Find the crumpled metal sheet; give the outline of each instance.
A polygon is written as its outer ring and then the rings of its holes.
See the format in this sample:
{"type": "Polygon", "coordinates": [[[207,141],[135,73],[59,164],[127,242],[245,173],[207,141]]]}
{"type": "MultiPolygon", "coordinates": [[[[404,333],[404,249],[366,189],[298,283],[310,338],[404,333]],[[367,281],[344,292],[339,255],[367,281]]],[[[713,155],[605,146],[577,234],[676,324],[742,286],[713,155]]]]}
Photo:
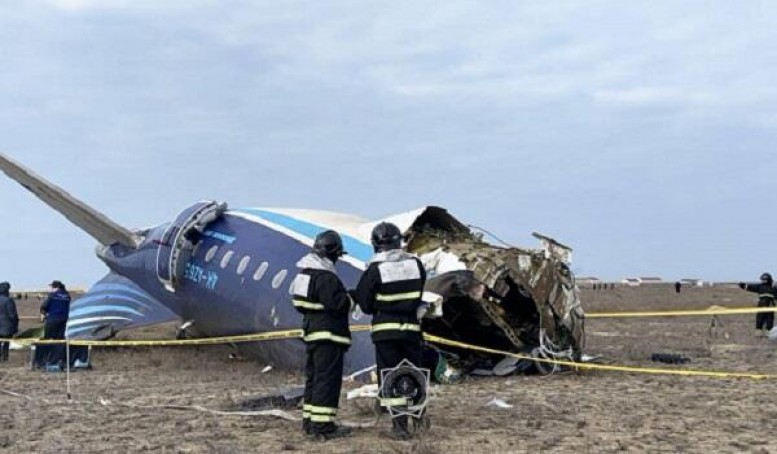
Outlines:
{"type": "MultiPolygon", "coordinates": [[[[517,349],[525,347],[527,334],[543,330],[556,347],[563,349],[571,348],[579,354],[584,340],[583,315],[578,290],[574,281],[574,276],[566,262],[571,256],[571,249],[547,237],[536,235],[545,246],[541,249],[505,248],[491,245],[470,232],[447,232],[430,228],[414,234],[408,248],[419,255],[440,249],[457,256],[466,266],[468,272],[448,273],[429,279],[427,290],[434,286],[434,292],[443,295],[467,296],[480,307],[489,320],[502,331],[517,349]],[[533,326],[525,320],[510,320],[507,316],[506,297],[510,291],[517,287],[522,295],[532,300],[539,316],[538,326],[533,326]],[[489,291],[472,292],[478,284],[484,284],[489,291]]],[[[537,340],[529,343],[537,345],[541,341],[537,340]]]]}

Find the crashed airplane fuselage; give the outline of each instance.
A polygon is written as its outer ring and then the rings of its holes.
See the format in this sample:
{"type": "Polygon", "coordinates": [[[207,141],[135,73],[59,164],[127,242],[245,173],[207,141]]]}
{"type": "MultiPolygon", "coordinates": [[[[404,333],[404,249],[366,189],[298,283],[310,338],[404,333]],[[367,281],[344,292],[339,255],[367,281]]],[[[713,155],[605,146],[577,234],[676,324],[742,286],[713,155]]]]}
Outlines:
{"type": "MultiPolygon", "coordinates": [[[[8,158],[0,154],[0,169],[99,241],[97,255],[111,271],[72,305],[66,335],[73,339],[107,338],[121,330],[179,319],[191,326],[201,336],[224,336],[300,328],[301,316],[293,309],[289,288],[296,272],[295,263],[308,252],[317,233],[330,228],[342,234],[347,255],[337,265],[338,273],[348,288],[354,287],[374,252],[368,240],[373,226],[382,220],[396,223],[405,234],[407,250],[418,255],[427,269],[428,279],[425,296],[440,305],[422,321],[424,331],[446,338],[503,351],[533,353],[540,356],[575,358],[580,354],[583,338],[582,311],[573,275],[568,266],[571,250],[552,239],[536,235],[544,244],[538,249],[505,248],[491,245],[440,207],[428,207],[371,222],[356,216],[321,211],[265,208],[229,209],[224,203],[198,202],[183,210],[170,222],[148,229],[130,231],[8,158]]],[[[274,363],[277,367],[302,368],[304,345],[298,339],[241,344],[241,348],[274,363]]],[[[374,364],[374,354],[368,331],[353,332],[353,344],[346,356],[345,365],[348,374],[366,369],[374,364]]],[[[453,351],[464,365],[489,356],[459,349],[453,351]]],[[[351,317],[353,326],[369,324],[369,317],[356,310],[351,317]]]]}

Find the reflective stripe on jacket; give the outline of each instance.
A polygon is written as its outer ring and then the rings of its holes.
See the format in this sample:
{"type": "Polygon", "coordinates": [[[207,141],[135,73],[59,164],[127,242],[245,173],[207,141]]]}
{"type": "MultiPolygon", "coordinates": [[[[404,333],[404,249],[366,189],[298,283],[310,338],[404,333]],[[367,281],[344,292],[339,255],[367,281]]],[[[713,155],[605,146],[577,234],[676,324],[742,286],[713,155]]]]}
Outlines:
{"type": "Polygon", "coordinates": [[[398,340],[420,337],[421,327],[417,314],[418,307],[422,304],[421,298],[426,278],[426,274],[422,264],[416,257],[398,250],[397,253],[376,256],[376,260],[372,261],[362,276],[354,294],[357,302],[365,313],[373,315],[371,328],[373,341],[398,340]],[[385,261],[377,260],[384,257],[385,261]]]}
{"type": "Polygon", "coordinates": [[[337,275],[333,271],[333,267],[317,266],[315,260],[303,260],[299,263],[310,266],[301,270],[294,280],[291,287],[292,303],[296,310],[303,314],[303,341],[308,342],[331,342],[346,346],[351,345],[351,335],[349,325],[349,314],[351,306],[351,300],[344,286],[337,275]]]}

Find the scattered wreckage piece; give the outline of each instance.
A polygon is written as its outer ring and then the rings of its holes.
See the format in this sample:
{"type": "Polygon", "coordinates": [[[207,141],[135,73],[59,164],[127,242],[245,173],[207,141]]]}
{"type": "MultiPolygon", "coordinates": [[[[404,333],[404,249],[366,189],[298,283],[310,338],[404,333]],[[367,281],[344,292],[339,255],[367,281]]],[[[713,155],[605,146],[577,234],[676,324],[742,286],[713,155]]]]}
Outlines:
{"type": "Polygon", "coordinates": [[[301,407],[304,396],[304,387],[299,386],[279,390],[278,392],[272,394],[259,396],[245,399],[237,404],[238,409],[242,411],[251,411],[264,410],[273,408],[290,409],[301,407]]]}

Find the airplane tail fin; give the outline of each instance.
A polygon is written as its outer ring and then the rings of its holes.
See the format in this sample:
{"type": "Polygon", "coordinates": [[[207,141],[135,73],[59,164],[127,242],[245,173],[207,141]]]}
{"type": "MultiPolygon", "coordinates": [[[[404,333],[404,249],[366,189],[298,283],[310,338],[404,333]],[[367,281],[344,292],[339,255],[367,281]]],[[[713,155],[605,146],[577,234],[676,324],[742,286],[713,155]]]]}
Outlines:
{"type": "Polygon", "coordinates": [[[103,339],[110,338],[119,331],[173,321],[179,319],[177,315],[151,295],[128,279],[116,273],[110,273],[101,280],[92,286],[87,293],[72,302],[69,315],[66,334],[68,339],[103,339]]]}
{"type": "Polygon", "coordinates": [[[131,248],[135,248],[141,243],[141,237],[130,230],[114,222],[103,214],[75,198],[59,187],[37,175],[25,167],[4,155],[0,153],[0,170],[23,186],[51,207],[61,213],[70,221],[93,237],[102,245],[109,246],[117,242],[131,248]]]}

